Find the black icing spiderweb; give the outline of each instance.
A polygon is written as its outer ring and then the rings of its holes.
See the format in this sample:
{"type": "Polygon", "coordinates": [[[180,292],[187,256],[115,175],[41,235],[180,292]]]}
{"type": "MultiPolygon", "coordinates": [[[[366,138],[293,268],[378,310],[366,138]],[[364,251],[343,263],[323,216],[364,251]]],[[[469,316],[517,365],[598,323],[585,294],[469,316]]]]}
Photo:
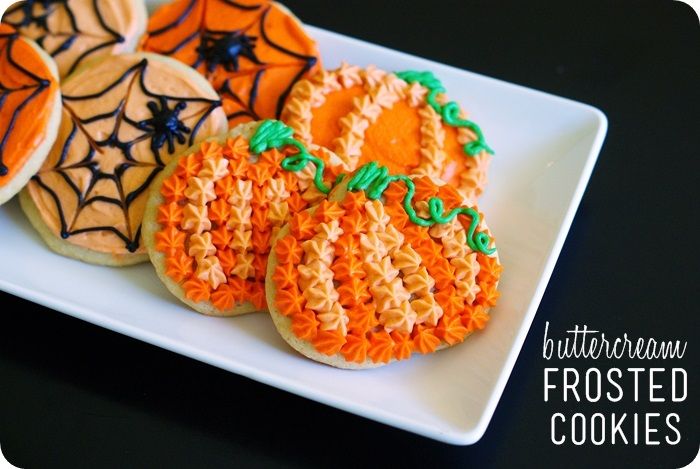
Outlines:
{"type": "Polygon", "coordinates": [[[172,48],[165,50],[153,50],[161,54],[172,55],[185,48],[192,43],[196,43],[196,59],[188,64],[195,68],[203,67],[203,73],[214,85],[222,98],[231,100],[237,104],[239,109],[226,116],[231,121],[240,117],[247,117],[254,120],[273,117],[279,118],[286,99],[294,84],[316,64],[317,58],[291,50],[273,41],[266,32],[266,23],[271,7],[269,3],[251,4],[244,4],[231,0],[220,0],[217,4],[217,8],[221,8],[224,2],[227,7],[243,11],[254,11],[258,13],[254,21],[244,28],[231,30],[210,30],[205,23],[207,0],[190,0],[179,16],[169,24],[147,32],[150,37],[156,37],[167,33],[181,25],[196,10],[200,16],[199,28],[186,36],[172,48]],[[262,115],[256,110],[256,102],[261,81],[265,80],[267,70],[272,66],[276,68],[293,67],[299,70],[288,82],[278,99],[274,116],[262,115]],[[229,72],[241,72],[238,76],[247,76],[251,82],[243,93],[236,90],[230,79],[212,80],[212,74],[219,67],[229,72]],[[273,64],[265,62],[257,51],[261,43],[289,58],[290,62],[273,64]],[[198,3],[203,3],[203,8],[197,10],[198,3]],[[255,35],[254,30],[259,30],[259,37],[255,35]],[[245,58],[246,64],[241,65],[245,58]]]}
{"type": "Polygon", "coordinates": [[[141,221],[136,225],[131,222],[130,211],[134,202],[147,188],[164,165],[163,154],[174,154],[177,145],[192,145],[201,126],[212,112],[220,105],[220,101],[196,97],[182,97],[153,93],[146,86],[145,79],[148,69],[148,59],[143,59],[125,71],[118,79],[99,92],[80,96],[63,96],[65,110],[70,119],[70,130],[52,167],[44,168],[32,180],[49,194],[55,204],[60,222],[60,236],[65,239],[76,234],[99,231],[111,232],[123,241],[127,250],[133,252],[138,249],[140,241],[141,221]],[[121,230],[114,226],[94,224],[85,225],[85,220],[76,226],[82,212],[96,202],[116,205],[124,211],[125,229],[121,230]],[[121,98],[114,109],[85,118],[77,116],[71,106],[76,102],[105,99],[106,94],[128,83],[126,95],[121,98]],[[70,218],[66,212],[65,205],[47,179],[47,173],[57,174],[65,182],[77,199],[76,208],[70,218]],[[140,120],[131,120],[126,111],[128,102],[136,87],[148,98],[146,105],[150,117],[140,120]],[[97,140],[88,129],[89,125],[102,121],[114,121],[112,131],[104,138],[97,140]],[[124,175],[133,170],[142,170],[141,182],[137,187],[128,189],[124,182],[124,175]],[[149,160],[133,156],[133,149],[141,143],[147,143],[150,150],[149,160]],[[137,137],[125,141],[118,136],[127,126],[130,134],[138,133],[137,137]],[[196,103],[201,107],[186,118],[180,114],[196,103]],[[87,140],[85,154],[76,154],[80,139],[87,140]],[[78,172],[89,170],[89,182],[84,184],[78,172]],[[193,120],[194,124],[190,127],[185,124],[184,120],[193,120]]]}
{"type": "MultiPolygon", "coordinates": [[[[3,16],[2,21],[18,29],[22,34],[26,34],[46,49],[49,54],[60,63],[64,53],[75,46],[84,49],[74,60],[60,66],[62,76],[70,74],[81,62],[95,53],[103,49],[125,41],[124,37],[107,25],[101,12],[99,0],[92,0],[92,10],[98,23],[103,30],[98,33],[84,31],[77,22],[75,13],[68,0],[24,0],[16,3],[7,9],[3,16]],[[58,30],[50,24],[50,20],[53,15],[64,15],[68,18],[67,25],[61,21],[62,29],[58,30]],[[47,35],[60,40],[50,46],[46,43],[47,35]]],[[[91,9],[83,6],[84,13],[91,9]]]]}
{"type": "Polygon", "coordinates": [[[3,81],[4,76],[0,76],[0,112],[4,113],[7,112],[4,107],[9,97],[15,93],[26,93],[26,97],[19,102],[14,108],[10,110],[11,114],[6,126],[0,135],[0,177],[7,175],[9,170],[3,161],[6,146],[21,113],[28,104],[50,86],[50,81],[34,74],[15,61],[12,55],[13,46],[18,38],[18,34],[14,32],[6,34],[0,34],[0,54],[4,54],[8,65],[9,66],[21,72],[23,76],[27,78],[28,83],[18,86],[7,85],[3,81]]]}

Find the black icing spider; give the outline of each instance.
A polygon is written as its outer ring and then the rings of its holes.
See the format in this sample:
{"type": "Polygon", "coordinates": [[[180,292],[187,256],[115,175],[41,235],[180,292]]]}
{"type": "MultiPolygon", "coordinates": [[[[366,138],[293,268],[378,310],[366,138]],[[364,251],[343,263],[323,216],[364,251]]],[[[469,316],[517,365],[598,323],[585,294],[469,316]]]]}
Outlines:
{"type": "Polygon", "coordinates": [[[185,125],[178,117],[179,113],[188,105],[184,102],[178,102],[171,110],[168,106],[167,98],[164,96],[158,96],[158,102],[154,101],[148,101],[147,106],[151,112],[153,117],[138,122],[136,128],[152,133],[151,144],[151,148],[156,155],[162,146],[167,142],[168,146],[168,151],[171,155],[175,151],[174,143],[175,139],[180,144],[186,143],[185,135],[190,133],[191,129],[185,125]]]}
{"type": "Polygon", "coordinates": [[[245,57],[256,64],[263,64],[257,57],[254,50],[257,37],[247,35],[240,31],[224,32],[226,31],[205,31],[202,37],[200,45],[197,47],[198,59],[194,65],[195,69],[203,60],[206,61],[206,68],[209,73],[213,72],[219,64],[223,66],[226,71],[238,71],[239,67],[239,56],[245,57]]]}

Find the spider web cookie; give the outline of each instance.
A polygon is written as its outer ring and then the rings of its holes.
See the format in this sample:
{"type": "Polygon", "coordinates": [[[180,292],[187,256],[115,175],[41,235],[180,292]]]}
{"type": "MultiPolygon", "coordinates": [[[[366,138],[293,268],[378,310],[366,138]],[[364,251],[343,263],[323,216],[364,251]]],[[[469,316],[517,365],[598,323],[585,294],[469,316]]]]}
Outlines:
{"type": "Polygon", "coordinates": [[[307,36],[298,20],[285,8],[275,2],[261,1],[203,0],[177,0],[159,8],[150,19],[148,30],[140,46],[144,50],[171,56],[195,68],[206,77],[220,94],[231,127],[243,122],[268,118],[278,118],[291,87],[301,78],[319,67],[318,52],[314,42],[307,36]]]}
{"type": "Polygon", "coordinates": [[[56,62],[61,77],[66,77],[86,61],[111,54],[129,52],[134,50],[138,37],[144,32],[147,14],[142,0],[26,0],[15,3],[7,9],[2,18],[3,22],[13,26],[23,35],[34,40],[48,52],[56,62]]]}
{"type": "Polygon", "coordinates": [[[193,71],[172,60],[148,54],[113,56],[63,84],[63,116],[58,140],[42,168],[29,184],[27,192],[53,237],[75,247],[111,256],[116,263],[145,260],[145,249],[141,244],[141,222],[146,199],[146,191],[155,177],[176,152],[225,129],[225,118],[215,91],[193,71]],[[178,90],[178,94],[169,94],[171,90],[178,90]]]}
{"type": "Polygon", "coordinates": [[[8,200],[22,188],[43,162],[56,136],[60,112],[60,96],[57,73],[51,58],[31,41],[21,37],[14,29],[5,24],[0,24],[0,205],[8,200]]]}

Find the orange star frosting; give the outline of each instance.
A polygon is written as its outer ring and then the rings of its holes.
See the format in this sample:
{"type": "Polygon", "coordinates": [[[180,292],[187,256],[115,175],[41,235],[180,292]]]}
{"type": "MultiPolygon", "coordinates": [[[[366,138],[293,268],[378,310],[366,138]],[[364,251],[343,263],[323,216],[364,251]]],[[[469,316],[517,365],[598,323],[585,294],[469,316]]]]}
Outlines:
{"type": "Polygon", "coordinates": [[[443,316],[441,323],[435,330],[435,335],[450,345],[454,345],[457,343],[462,342],[468,333],[468,329],[464,327],[459,316],[455,315],[456,316],[443,316]]]}
{"type": "Polygon", "coordinates": [[[186,238],[186,234],[173,226],[170,226],[155,234],[156,249],[161,252],[165,253],[167,255],[172,255],[175,253],[184,249],[186,238]]]}
{"type": "Polygon", "coordinates": [[[357,257],[351,256],[345,257],[336,257],[331,267],[334,274],[335,279],[339,281],[350,281],[354,279],[361,279],[366,278],[367,274],[363,267],[363,264],[357,257]]]}
{"type": "MultiPolygon", "coordinates": [[[[390,200],[404,197],[405,192],[399,184],[391,183],[381,198],[367,201],[363,191],[349,192],[337,203],[326,202],[308,212],[295,213],[291,220],[289,234],[279,240],[276,249],[279,263],[271,277],[277,288],[276,303],[282,314],[291,317],[293,333],[300,339],[308,341],[321,354],[336,355],[347,362],[362,364],[368,361],[376,364],[409,358],[413,353],[429,354],[440,348],[460,343],[471,331],[484,327],[488,318],[488,308],[494,304],[498,295],[496,287],[501,270],[497,259],[472,250],[467,243],[466,230],[471,222],[470,217],[428,227],[417,226],[408,219],[401,200],[390,200]]],[[[461,201],[456,193],[442,191],[426,176],[417,183],[421,197],[429,198],[445,193],[460,207],[461,201]]],[[[427,202],[423,202],[422,210],[427,211],[427,202]]]]}
{"type": "Polygon", "coordinates": [[[340,352],[348,362],[363,363],[366,359],[370,343],[367,339],[364,334],[354,335],[356,334],[348,334],[346,337],[346,342],[341,348],[340,352]]]}
{"type": "Polygon", "coordinates": [[[435,334],[435,328],[427,328],[420,325],[417,326],[413,336],[414,349],[423,354],[433,353],[440,343],[440,339],[435,334]]]}
{"type": "Polygon", "coordinates": [[[296,289],[293,290],[289,289],[281,289],[277,291],[276,301],[276,305],[281,313],[286,316],[294,316],[302,311],[306,305],[306,301],[304,297],[298,293],[296,289]]]}
{"type": "Polygon", "coordinates": [[[284,263],[297,264],[301,261],[303,250],[301,246],[295,237],[291,235],[288,235],[278,241],[276,245],[276,253],[280,263],[284,263]]]}
{"type": "Polygon", "coordinates": [[[292,320],[292,332],[298,337],[303,340],[312,341],[315,339],[320,322],[316,318],[316,316],[312,310],[304,309],[298,314],[293,315],[292,320]]]}
{"type": "Polygon", "coordinates": [[[461,317],[462,323],[466,328],[470,332],[476,330],[483,329],[490,318],[488,313],[484,309],[483,305],[478,305],[476,306],[467,308],[467,314],[461,317]]]}
{"type": "Polygon", "coordinates": [[[278,264],[275,268],[272,278],[275,283],[278,287],[283,289],[288,288],[292,286],[296,286],[299,277],[299,273],[293,264],[287,263],[282,264],[278,264]]]}
{"type": "Polygon", "coordinates": [[[222,250],[227,247],[228,247],[233,239],[233,232],[228,229],[225,225],[223,225],[211,231],[212,235],[212,241],[216,248],[222,250]]]}
{"type": "Polygon", "coordinates": [[[352,231],[349,231],[347,236],[343,236],[336,242],[335,247],[335,255],[339,257],[346,257],[355,256],[359,255],[360,251],[360,244],[358,240],[358,237],[351,235],[352,231]]]}
{"type": "Polygon", "coordinates": [[[318,206],[315,212],[315,216],[318,221],[326,223],[334,221],[338,222],[344,214],[345,210],[336,202],[331,202],[327,200],[322,200],[318,206]]]}
{"type": "Polygon", "coordinates": [[[187,187],[186,181],[179,177],[175,174],[164,180],[160,190],[161,195],[165,198],[166,202],[171,202],[182,198],[187,187]]]}
{"type": "Polygon", "coordinates": [[[328,355],[334,355],[339,352],[342,347],[346,342],[345,336],[340,331],[329,331],[319,330],[312,343],[319,352],[328,355]]]}
{"type": "Polygon", "coordinates": [[[316,222],[307,212],[303,211],[296,214],[292,217],[290,225],[292,233],[297,239],[307,238],[314,235],[316,222]]]}
{"type": "Polygon", "coordinates": [[[181,222],[183,216],[183,212],[181,207],[175,202],[170,202],[172,203],[167,203],[158,207],[157,222],[165,226],[179,226],[181,222]]]}
{"type": "Polygon", "coordinates": [[[195,155],[186,155],[179,160],[177,167],[175,171],[175,175],[181,180],[184,179],[186,183],[188,178],[195,176],[198,174],[202,167],[202,163],[201,158],[199,158],[195,155]]]}
{"type": "Polygon", "coordinates": [[[194,270],[194,259],[188,256],[182,251],[178,251],[172,256],[167,258],[165,264],[166,274],[172,278],[177,282],[181,282],[185,279],[190,277],[194,270]]]}
{"type": "Polygon", "coordinates": [[[394,343],[390,335],[387,331],[381,331],[377,332],[373,332],[369,334],[370,338],[370,346],[368,352],[368,354],[375,363],[388,363],[390,360],[393,354],[394,343]]]}
{"type": "Polygon", "coordinates": [[[358,192],[349,192],[346,196],[341,206],[346,210],[351,211],[357,211],[361,208],[363,208],[367,200],[363,190],[358,192]]]}
{"type": "Polygon", "coordinates": [[[206,281],[201,280],[197,278],[191,278],[183,283],[182,287],[185,291],[185,296],[189,299],[196,302],[206,301],[210,299],[211,289],[210,284],[206,281]]]}
{"type": "Polygon", "coordinates": [[[359,278],[353,276],[344,281],[337,289],[339,296],[339,301],[343,306],[352,307],[360,305],[370,300],[370,295],[367,283],[359,278]]]}
{"type": "Polygon", "coordinates": [[[215,291],[211,293],[210,300],[214,306],[220,310],[225,310],[229,309],[233,307],[235,303],[235,299],[234,290],[227,284],[222,284],[215,291]]]}

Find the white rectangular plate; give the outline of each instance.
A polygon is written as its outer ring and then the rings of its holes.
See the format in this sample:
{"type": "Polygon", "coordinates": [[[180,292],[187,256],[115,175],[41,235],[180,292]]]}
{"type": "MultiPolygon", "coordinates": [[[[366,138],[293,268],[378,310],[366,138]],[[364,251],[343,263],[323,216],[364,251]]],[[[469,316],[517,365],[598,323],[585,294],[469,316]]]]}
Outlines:
{"type": "Polygon", "coordinates": [[[420,356],[379,369],[356,372],[339,370],[312,362],[295,353],[282,341],[266,313],[228,319],[204,317],[187,309],[162,286],[149,264],[121,269],[92,266],[51,253],[30,226],[15,201],[0,208],[0,289],[93,323],[296,394],[421,435],[454,444],[473,444],[483,435],[523,343],[602,144],[607,126],[606,117],[595,108],[380,47],[312,27],[308,30],[318,40],[325,65],[333,69],[343,60],[359,65],[375,64],[386,70],[418,69],[434,71],[449,91],[450,98],[459,101],[479,124],[496,152],[489,176],[490,184],[481,206],[496,239],[505,270],[500,286],[501,298],[486,329],[470,337],[464,344],[431,356],[420,356]]]}

